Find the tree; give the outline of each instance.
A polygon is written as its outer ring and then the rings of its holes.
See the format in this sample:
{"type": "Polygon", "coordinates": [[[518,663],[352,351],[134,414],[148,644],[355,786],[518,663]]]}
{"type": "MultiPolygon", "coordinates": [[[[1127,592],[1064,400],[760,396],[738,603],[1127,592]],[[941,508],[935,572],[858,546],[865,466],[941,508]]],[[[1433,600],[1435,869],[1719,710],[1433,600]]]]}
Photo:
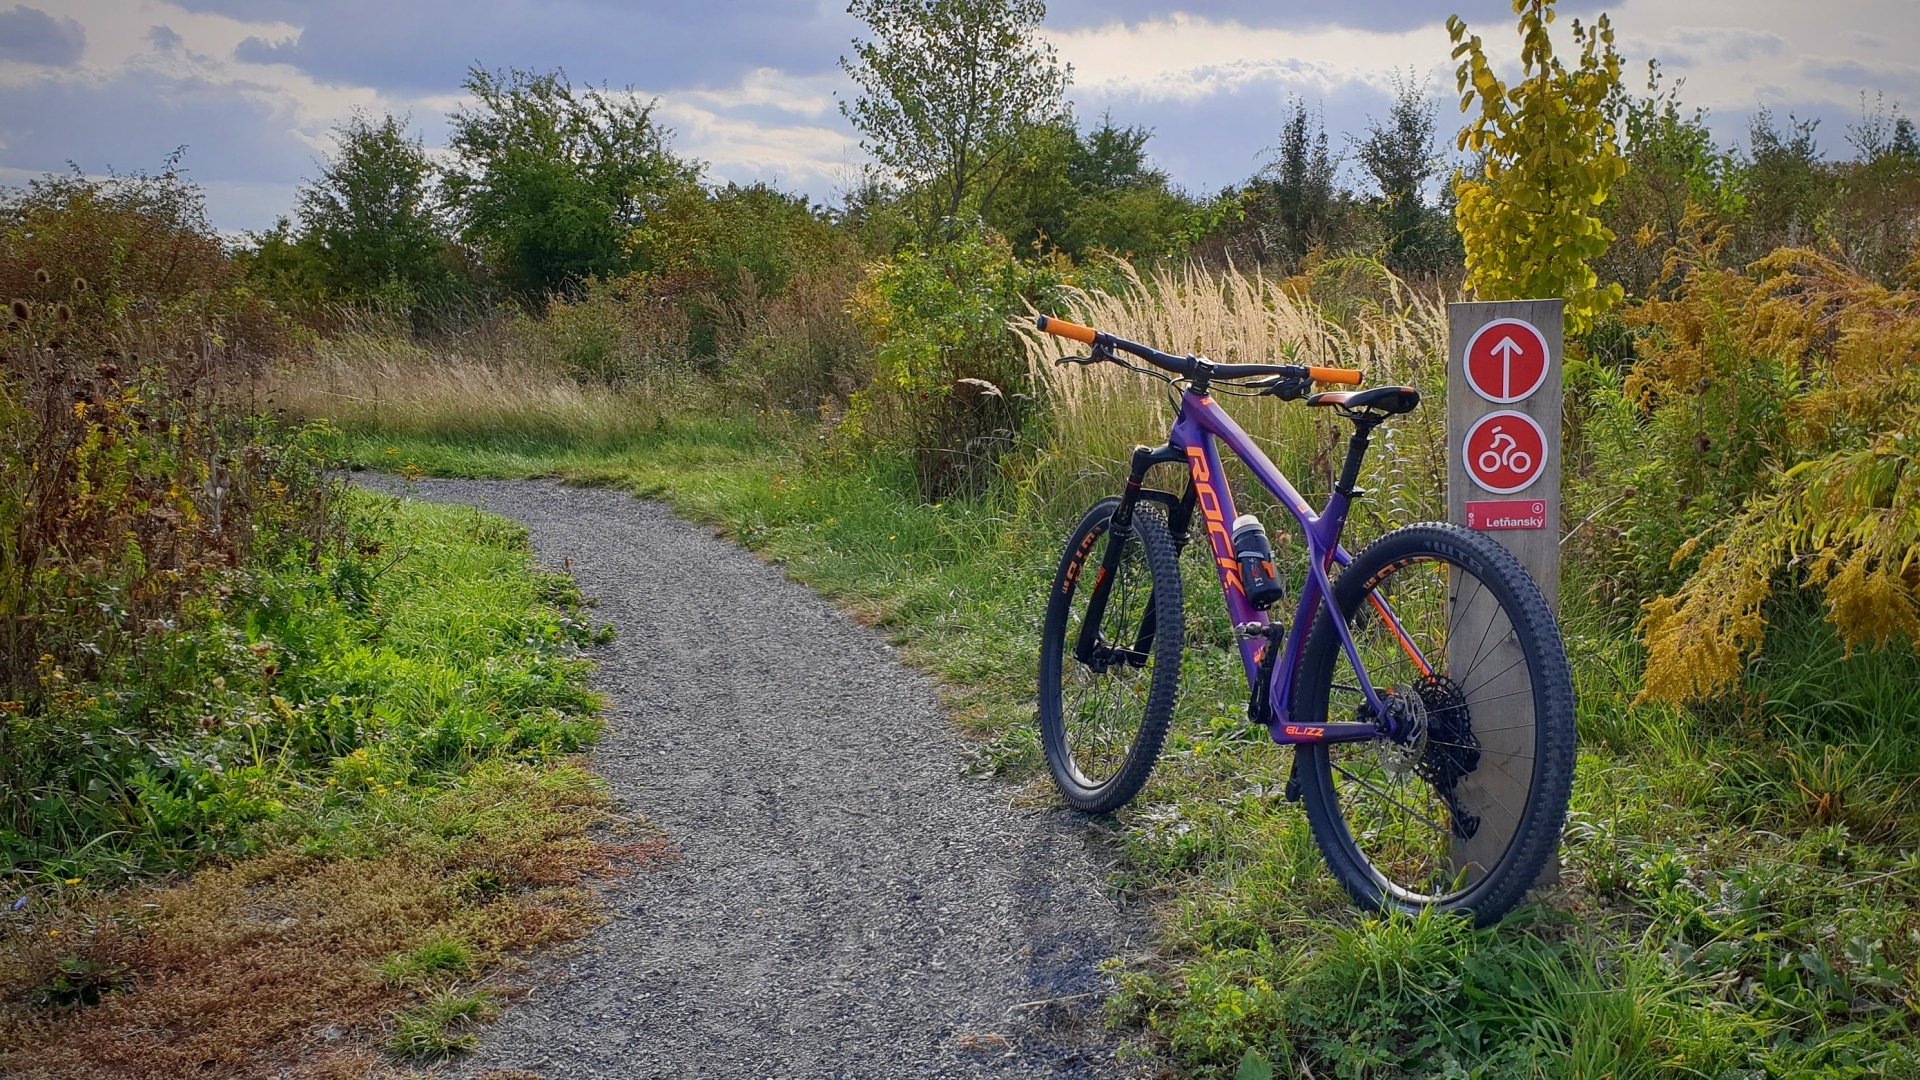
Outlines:
{"type": "Polygon", "coordinates": [[[1367,137],[1355,142],[1355,156],[1380,193],[1380,215],[1387,233],[1387,262],[1396,269],[1435,261],[1426,249],[1442,245],[1433,245],[1428,210],[1421,191],[1440,166],[1434,143],[1436,106],[1412,80],[1396,80],[1395,99],[1385,122],[1370,120],[1367,137]]]}
{"type": "MultiPolygon", "coordinates": [[[[318,178],[300,189],[295,201],[302,228],[297,243],[311,248],[322,288],[333,297],[360,299],[398,293],[404,305],[447,298],[458,284],[448,253],[449,240],[433,203],[432,180],[434,168],[419,139],[407,136],[406,122],[389,114],[376,121],[365,113],[357,113],[334,129],[338,147],[318,178]]],[[[274,238],[270,233],[261,244],[264,250],[274,238]]]]}
{"type": "Polygon", "coordinates": [[[1706,110],[1682,111],[1678,98],[1678,85],[1661,93],[1658,65],[1649,64],[1649,94],[1627,100],[1624,106],[1624,151],[1629,171],[1613,188],[1601,213],[1609,228],[1623,240],[1598,261],[1605,278],[1620,283],[1630,295],[1647,297],[1661,287],[1669,253],[1684,246],[1702,227],[1711,228],[1737,222],[1744,209],[1738,161],[1719,148],[1708,126],[1706,110]]]}
{"type": "Polygon", "coordinates": [[[1784,131],[1778,127],[1770,110],[1763,108],[1752,117],[1749,126],[1748,162],[1744,171],[1744,193],[1748,208],[1744,254],[1754,258],[1779,246],[1804,246],[1811,243],[1838,193],[1832,174],[1824,168],[1816,137],[1818,120],[1801,120],[1790,114],[1784,131]]]}
{"type": "Polygon", "coordinates": [[[1071,71],[1059,63],[1054,49],[1034,36],[1045,14],[1044,0],[853,0],[847,10],[870,27],[872,41],[854,40],[854,57],[839,62],[862,91],[853,102],[841,101],[842,112],[862,135],[862,148],[926,199],[921,226],[930,235],[942,219],[952,224],[966,210],[988,213],[997,179],[1004,177],[1007,154],[1024,129],[1049,123],[1062,115],[1061,99],[1071,71]]]}
{"type": "Polygon", "coordinates": [[[1000,182],[986,223],[1004,234],[1019,251],[1041,253],[1057,250],[1077,258],[1099,249],[1144,259],[1164,256],[1180,246],[1192,215],[1189,200],[1169,188],[1166,175],[1152,166],[1144,150],[1152,131],[1143,127],[1120,127],[1104,116],[1098,126],[1082,133],[1071,116],[1026,129],[1008,153],[1008,174],[1000,182]]]}
{"type": "Polygon", "coordinates": [[[1480,40],[1457,15],[1448,19],[1463,113],[1479,102],[1479,111],[1458,134],[1458,147],[1481,156],[1482,176],[1474,180],[1456,172],[1456,221],[1465,249],[1469,285],[1482,300],[1564,297],[1568,330],[1579,335],[1623,296],[1619,284],[1601,285],[1589,262],[1605,254],[1615,237],[1597,214],[1613,184],[1627,172],[1615,124],[1620,94],[1621,64],[1609,19],[1602,14],[1590,28],[1572,23],[1579,58],[1571,69],[1555,55],[1548,27],[1555,19],[1554,0],[1512,0],[1518,23],[1524,79],[1509,88],[1494,72],[1480,40]]]}
{"type": "Polygon", "coordinates": [[[1143,126],[1116,127],[1109,114],[1104,114],[1099,126],[1077,137],[1077,145],[1067,167],[1068,179],[1080,190],[1088,193],[1146,187],[1165,187],[1167,175],[1152,167],[1144,148],[1153,135],[1152,130],[1143,126]]]}
{"type": "Polygon", "coordinates": [[[1861,162],[1871,166],[1890,161],[1902,167],[1911,168],[1920,164],[1920,138],[1911,119],[1900,114],[1898,106],[1888,107],[1883,94],[1878,95],[1871,113],[1866,109],[1865,91],[1862,91],[1862,122],[1848,127],[1847,141],[1855,148],[1861,162]]]}
{"type": "Polygon", "coordinates": [[[1827,167],[1835,196],[1821,223],[1822,236],[1843,251],[1851,264],[1885,285],[1905,281],[1920,264],[1920,136],[1911,120],[1880,96],[1869,113],[1862,93],[1862,120],[1848,128],[1847,138],[1857,152],[1856,160],[1827,167]]]}
{"type": "Polygon", "coordinates": [[[562,71],[539,74],[514,69],[499,74],[475,66],[463,85],[477,104],[453,114],[450,145],[459,163],[443,182],[466,241],[480,251],[503,282],[530,302],[555,292],[575,292],[588,277],[614,275],[636,269],[628,241],[652,205],[675,187],[697,183],[700,168],[669,151],[670,131],[654,123],[653,104],[602,87],[576,92],[562,71]]]}
{"type": "Polygon", "coordinates": [[[1331,156],[1322,118],[1317,110],[1310,114],[1303,101],[1295,99],[1292,114],[1282,128],[1275,160],[1264,170],[1279,230],[1276,246],[1287,255],[1297,258],[1307,253],[1329,214],[1334,195],[1334,178],[1339,163],[1331,156]]]}

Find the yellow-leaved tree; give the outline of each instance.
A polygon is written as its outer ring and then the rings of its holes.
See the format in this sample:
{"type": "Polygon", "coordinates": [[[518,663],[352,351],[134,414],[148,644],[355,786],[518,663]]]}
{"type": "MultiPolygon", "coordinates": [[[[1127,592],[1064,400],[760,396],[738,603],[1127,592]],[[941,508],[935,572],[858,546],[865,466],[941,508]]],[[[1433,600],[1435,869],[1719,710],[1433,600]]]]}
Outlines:
{"type": "Polygon", "coordinates": [[[1456,221],[1465,248],[1468,287],[1483,300],[1564,297],[1568,332],[1578,334],[1623,297],[1619,284],[1601,285],[1589,262],[1604,254],[1615,237],[1597,214],[1610,189],[1627,171],[1614,122],[1620,95],[1621,62],[1609,20],[1603,13],[1590,28],[1572,22],[1578,60],[1571,68],[1555,55],[1548,27],[1555,20],[1554,0],[1515,0],[1524,78],[1510,87],[1495,74],[1480,39],[1457,15],[1448,18],[1463,113],[1480,106],[1458,135],[1458,147],[1479,154],[1479,176],[1455,173],[1456,221]]]}

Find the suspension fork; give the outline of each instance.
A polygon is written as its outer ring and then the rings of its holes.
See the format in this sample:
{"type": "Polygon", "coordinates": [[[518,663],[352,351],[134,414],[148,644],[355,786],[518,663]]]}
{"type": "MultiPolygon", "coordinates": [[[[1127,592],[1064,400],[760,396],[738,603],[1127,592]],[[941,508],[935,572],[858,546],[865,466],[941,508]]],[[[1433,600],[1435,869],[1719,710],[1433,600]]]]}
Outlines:
{"type": "MultiPolygon", "coordinates": [[[[1093,666],[1099,646],[1100,630],[1115,575],[1127,542],[1132,537],[1134,512],[1143,495],[1143,483],[1148,472],[1156,465],[1185,462],[1185,454],[1168,444],[1157,448],[1137,447],[1132,456],[1130,472],[1120,503],[1110,519],[1106,544],[1074,650],[1076,659],[1083,664],[1093,666]]],[[[1151,595],[1134,650],[1143,655],[1151,644],[1155,610],[1151,595]]],[[[1185,523],[1191,512],[1192,494],[1190,490],[1170,515],[1169,526],[1178,525],[1183,536],[1185,523]]]]}

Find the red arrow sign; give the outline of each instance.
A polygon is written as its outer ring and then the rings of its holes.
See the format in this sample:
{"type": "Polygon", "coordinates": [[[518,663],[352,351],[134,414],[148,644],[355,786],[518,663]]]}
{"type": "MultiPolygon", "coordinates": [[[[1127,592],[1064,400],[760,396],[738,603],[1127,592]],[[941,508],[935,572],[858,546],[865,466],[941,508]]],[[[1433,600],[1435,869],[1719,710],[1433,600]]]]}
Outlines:
{"type": "Polygon", "coordinates": [[[1544,433],[1538,423],[1524,413],[1508,410],[1487,414],[1474,423],[1468,432],[1462,447],[1464,465],[1471,479],[1480,487],[1495,494],[1511,494],[1529,486],[1542,474],[1547,456],[1544,433]]]}
{"type": "Polygon", "coordinates": [[[1522,320],[1507,318],[1490,322],[1481,327],[1469,341],[1463,358],[1468,383],[1479,396],[1491,402],[1510,403],[1528,398],[1543,384],[1548,367],[1548,349],[1543,335],[1531,324],[1522,320]]]}

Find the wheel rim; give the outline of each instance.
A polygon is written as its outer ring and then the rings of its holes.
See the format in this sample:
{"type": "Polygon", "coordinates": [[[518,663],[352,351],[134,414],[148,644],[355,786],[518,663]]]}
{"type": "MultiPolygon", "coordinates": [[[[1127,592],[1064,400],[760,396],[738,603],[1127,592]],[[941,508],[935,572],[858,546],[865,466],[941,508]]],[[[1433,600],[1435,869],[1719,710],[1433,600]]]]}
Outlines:
{"type": "MultiPolygon", "coordinates": [[[[1509,612],[1496,593],[1467,568],[1429,555],[1393,567],[1347,621],[1370,681],[1410,738],[1325,746],[1337,811],[1365,868],[1385,895],[1406,904],[1423,906],[1460,899],[1498,867],[1522,834],[1537,769],[1535,680],[1509,612]],[[1374,597],[1382,598],[1397,622],[1386,619],[1374,597]]],[[[1326,719],[1337,722],[1373,718],[1343,649],[1334,664],[1326,719]]]]}
{"type": "MultiPolygon", "coordinates": [[[[1075,590],[1062,646],[1060,699],[1067,768],[1075,784],[1094,790],[1114,780],[1125,767],[1144,720],[1154,667],[1151,647],[1137,662],[1120,655],[1116,646],[1132,653],[1150,606],[1151,580],[1140,541],[1127,542],[1115,572],[1099,634],[1100,648],[1093,666],[1081,662],[1074,654],[1086,614],[1085,600],[1091,595],[1092,577],[1081,579],[1086,591],[1075,590]]],[[[1089,559],[1086,570],[1097,574],[1099,562],[1089,559]]]]}

